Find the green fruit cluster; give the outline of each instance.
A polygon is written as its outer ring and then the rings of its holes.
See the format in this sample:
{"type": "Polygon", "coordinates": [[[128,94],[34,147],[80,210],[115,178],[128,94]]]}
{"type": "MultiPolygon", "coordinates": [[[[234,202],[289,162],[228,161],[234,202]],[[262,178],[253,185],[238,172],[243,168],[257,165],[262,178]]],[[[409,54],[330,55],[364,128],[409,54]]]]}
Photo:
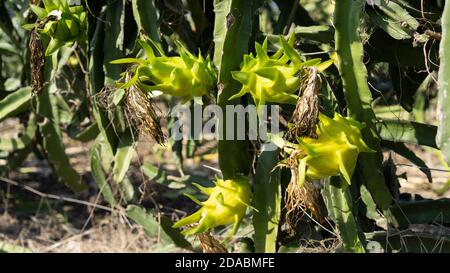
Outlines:
{"type": "MultiPolygon", "coordinates": [[[[182,98],[187,101],[195,97],[201,97],[209,94],[214,87],[217,79],[217,75],[213,68],[209,57],[203,58],[200,53],[197,57],[190,53],[184,46],[179,43],[177,45],[179,56],[166,56],[156,43],[150,40],[144,41],[139,39],[139,43],[146,53],[147,57],[144,59],[132,58],[128,58],[116,60],[110,63],[116,64],[133,63],[138,64],[131,67],[132,79],[124,83],[120,88],[127,88],[136,85],[141,89],[150,92],[159,91],[165,94],[182,98]],[[159,55],[157,57],[153,48],[157,49],[159,55]]],[[[126,73],[130,73],[129,69],[126,73]]]]}
{"type": "Polygon", "coordinates": [[[83,6],[79,5],[71,6],[70,7],[67,0],[42,0],[44,8],[31,4],[30,5],[31,10],[36,14],[39,19],[35,24],[25,25],[24,28],[29,29],[37,28],[37,30],[46,47],[45,55],[48,56],[54,53],[63,46],[70,46],[76,41],[84,43],[87,39],[86,26],[87,28],[87,15],[83,6]]]}

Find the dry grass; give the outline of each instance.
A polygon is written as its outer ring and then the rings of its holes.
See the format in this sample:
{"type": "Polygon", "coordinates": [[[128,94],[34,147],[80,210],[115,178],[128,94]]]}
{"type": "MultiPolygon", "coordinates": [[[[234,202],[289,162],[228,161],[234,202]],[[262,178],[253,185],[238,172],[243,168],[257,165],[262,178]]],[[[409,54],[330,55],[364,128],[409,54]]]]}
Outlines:
{"type": "MultiPolygon", "coordinates": [[[[399,178],[400,188],[400,193],[408,193],[414,195],[418,195],[424,198],[432,199],[445,198],[450,198],[450,191],[446,191],[441,194],[438,193],[441,188],[450,181],[450,172],[441,162],[436,151],[431,150],[427,150],[415,145],[407,145],[414,153],[426,163],[430,170],[433,182],[429,183],[425,174],[420,169],[404,158],[394,153],[390,153],[396,166],[396,174],[399,176],[404,175],[407,179],[399,178]]],[[[390,155],[386,151],[384,154],[385,159],[390,155]]]]}
{"type": "MultiPolygon", "coordinates": [[[[100,219],[97,224],[85,230],[78,230],[65,220],[61,214],[53,213],[31,216],[29,220],[19,220],[19,219],[7,214],[0,215],[0,241],[27,248],[36,253],[56,252],[65,253],[94,253],[99,252],[103,253],[144,252],[156,252],[161,251],[162,245],[158,243],[157,239],[148,237],[140,226],[136,225],[129,226],[117,217],[111,216],[100,219]]],[[[182,251],[173,247],[164,249],[167,251],[182,251]]]]}
{"type": "Polygon", "coordinates": [[[228,252],[226,248],[215,238],[207,232],[206,233],[200,234],[198,236],[202,250],[205,253],[226,253],[228,252]]]}

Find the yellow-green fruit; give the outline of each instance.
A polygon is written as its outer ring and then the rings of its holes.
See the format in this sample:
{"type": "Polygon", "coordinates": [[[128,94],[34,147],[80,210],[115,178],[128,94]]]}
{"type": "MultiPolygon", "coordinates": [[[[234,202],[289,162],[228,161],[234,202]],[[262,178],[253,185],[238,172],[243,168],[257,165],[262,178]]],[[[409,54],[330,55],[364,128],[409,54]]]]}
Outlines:
{"type": "Polygon", "coordinates": [[[131,58],[125,59],[121,59],[111,62],[116,64],[127,63],[135,63],[140,64],[133,68],[134,78],[123,86],[126,87],[136,84],[142,89],[150,92],[155,91],[160,91],[165,94],[184,98],[187,100],[209,94],[216,82],[216,74],[208,56],[205,60],[200,53],[197,58],[181,45],[177,42],[178,50],[180,56],[167,57],[152,40],[149,44],[143,41],[139,41],[147,55],[147,59],[135,59],[131,58]],[[152,45],[158,49],[160,56],[155,55],[152,45]]]}
{"type": "Polygon", "coordinates": [[[267,48],[267,38],[262,45],[255,43],[256,57],[252,53],[245,55],[240,71],[232,71],[233,78],[242,83],[242,89],[235,95],[229,98],[234,99],[250,93],[257,106],[262,105],[266,102],[281,103],[288,103],[295,104],[297,97],[295,93],[299,91],[300,81],[299,73],[301,66],[300,56],[295,51],[292,46],[294,36],[290,36],[292,37],[289,42],[285,42],[283,38],[281,38],[283,46],[273,55],[268,57],[267,48]]]}
{"type": "Polygon", "coordinates": [[[298,139],[299,144],[297,149],[303,151],[298,163],[299,177],[299,183],[303,184],[305,177],[312,179],[319,179],[340,174],[349,185],[351,182],[351,177],[353,173],[359,152],[375,152],[367,146],[362,138],[361,130],[365,125],[348,117],[344,117],[337,113],[334,114],[333,120],[320,112],[317,128],[318,139],[303,137],[298,139]]]}
{"type": "MultiPolygon", "coordinates": [[[[37,15],[40,20],[36,24],[38,31],[47,44],[46,52],[45,53],[47,56],[53,54],[60,48],[65,45],[71,46],[76,41],[84,43],[87,39],[86,32],[87,22],[86,13],[82,5],[74,6],[69,6],[68,1],[64,0],[43,0],[44,8],[31,4],[30,5],[31,10],[37,15]]],[[[26,28],[33,28],[35,24],[23,26],[26,28]]]]}
{"type": "Polygon", "coordinates": [[[235,233],[241,220],[245,215],[247,208],[251,202],[252,194],[249,182],[248,177],[241,176],[233,179],[224,180],[218,179],[215,187],[210,188],[206,188],[199,185],[195,184],[201,191],[210,196],[207,200],[203,202],[198,201],[197,199],[189,195],[188,196],[195,202],[202,206],[198,211],[187,217],[182,219],[172,226],[175,228],[191,224],[196,223],[198,224],[194,227],[181,232],[185,235],[191,235],[201,233],[217,226],[224,225],[233,224],[233,228],[229,236],[230,237],[235,233]]]}

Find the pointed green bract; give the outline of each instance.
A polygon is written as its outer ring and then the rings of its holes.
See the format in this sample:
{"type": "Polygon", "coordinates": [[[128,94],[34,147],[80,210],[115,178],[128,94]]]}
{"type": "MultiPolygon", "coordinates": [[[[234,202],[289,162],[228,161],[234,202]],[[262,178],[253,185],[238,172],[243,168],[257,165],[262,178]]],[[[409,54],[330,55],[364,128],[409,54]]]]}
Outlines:
{"type": "Polygon", "coordinates": [[[252,194],[248,178],[243,176],[227,180],[218,179],[215,187],[207,188],[195,184],[201,191],[210,196],[205,202],[201,202],[191,195],[185,194],[196,203],[202,206],[197,212],[187,217],[182,219],[173,225],[174,228],[178,228],[190,224],[199,223],[194,227],[181,232],[186,235],[191,235],[201,233],[217,226],[224,225],[233,224],[233,228],[228,237],[231,237],[235,232],[240,221],[244,216],[247,208],[251,202],[252,194]]]}
{"type": "Polygon", "coordinates": [[[349,117],[344,117],[337,113],[335,113],[333,120],[320,112],[319,117],[319,122],[317,126],[317,139],[306,137],[299,138],[298,143],[297,150],[300,151],[298,161],[298,183],[301,186],[306,178],[313,179],[322,179],[330,176],[341,175],[343,179],[347,184],[351,184],[351,178],[356,165],[357,159],[360,152],[375,152],[365,144],[360,131],[365,126],[349,117]]]}
{"type": "Polygon", "coordinates": [[[44,37],[43,41],[48,41],[46,47],[45,55],[48,56],[53,54],[58,51],[58,49],[65,45],[70,46],[76,41],[83,43],[87,40],[87,35],[86,31],[87,25],[87,17],[83,7],[81,6],[69,6],[67,1],[59,0],[52,1],[48,0],[43,2],[44,4],[44,8],[31,4],[30,7],[31,11],[40,19],[35,25],[39,34],[44,37]]]}
{"type": "Polygon", "coordinates": [[[177,42],[177,48],[180,56],[166,57],[163,52],[156,43],[149,39],[145,41],[141,40],[138,41],[147,55],[145,59],[126,58],[112,61],[113,64],[136,63],[137,65],[129,69],[126,73],[133,73],[133,77],[132,82],[118,83],[122,87],[128,87],[135,84],[141,89],[149,92],[156,91],[160,91],[165,94],[183,98],[187,100],[208,95],[213,90],[217,77],[209,58],[204,58],[200,55],[197,57],[190,53],[181,43],[177,42]],[[159,56],[155,54],[154,48],[156,48],[159,56]]]}
{"type": "Polygon", "coordinates": [[[332,62],[321,63],[321,59],[314,59],[304,62],[293,46],[294,40],[294,35],[291,35],[288,41],[281,37],[280,38],[282,46],[275,54],[269,56],[267,50],[267,39],[261,44],[255,42],[255,48],[256,56],[251,53],[243,56],[243,63],[240,71],[232,71],[233,78],[242,84],[242,89],[237,93],[229,98],[229,100],[238,98],[248,93],[252,96],[257,106],[263,105],[267,102],[286,104],[295,104],[297,100],[297,94],[300,88],[300,74],[303,68],[314,66],[320,67],[323,72],[332,62]]]}
{"type": "Polygon", "coordinates": [[[299,90],[300,82],[298,75],[301,65],[300,57],[295,51],[289,43],[280,38],[283,42],[283,47],[281,52],[269,57],[267,53],[267,40],[263,44],[255,43],[256,57],[251,53],[244,56],[244,61],[240,71],[232,71],[233,78],[242,84],[242,89],[236,94],[228,98],[231,100],[242,96],[247,93],[251,94],[255,102],[258,106],[266,103],[264,102],[287,103],[295,104],[296,100],[295,92],[299,90]],[[295,55],[295,61],[289,58],[295,55]],[[292,60],[288,64],[286,60],[292,60]]]}

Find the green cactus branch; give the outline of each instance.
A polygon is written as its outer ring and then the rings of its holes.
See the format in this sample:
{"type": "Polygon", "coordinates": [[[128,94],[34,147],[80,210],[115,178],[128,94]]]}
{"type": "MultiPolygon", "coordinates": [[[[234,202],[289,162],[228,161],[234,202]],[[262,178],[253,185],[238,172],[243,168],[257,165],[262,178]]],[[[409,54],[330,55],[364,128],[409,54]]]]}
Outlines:
{"type": "Polygon", "coordinates": [[[439,80],[439,101],[438,99],[439,107],[438,111],[439,121],[439,126],[437,140],[438,145],[441,150],[445,160],[450,166],[450,92],[449,87],[450,89],[450,2],[446,0],[442,18],[442,39],[440,42],[440,48],[439,53],[440,57],[439,80]]]}
{"type": "MultiPolygon", "coordinates": [[[[216,14],[214,39],[215,43],[215,47],[214,63],[219,67],[219,85],[218,104],[224,111],[227,105],[234,105],[239,103],[238,99],[230,101],[228,99],[233,95],[237,93],[241,88],[240,84],[232,78],[231,71],[239,70],[242,56],[248,52],[248,48],[249,40],[252,34],[253,17],[256,1],[222,0],[216,0],[214,4],[216,14]]],[[[224,178],[232,177],[239,173],[244,174],[248,174],[250,165],[250,156],[247,141],[237,140],[238,141],[224,140],[220,140],[218,145],[219,155],[219,162],[224,178]]],[[[225,125],[227,121],[225,114],[223,119],[218,121],[220,130],[221,128],[224,136],[226,136],[225,125]]]]}
{"type": "Polygon", "coordinates": [[[340,183],[341,182],[339,177],[334,176],[325,182],[324,188],[322,192],[329,216],[336,224],[339,231],[343,251],[348,252],[357,252],[361,253],[365,252],[364,245],[363,247],[364,238],[359,229],[358,223],[354,214],[352,200],[349,187],[344,188],[340,183]]]}
{"type": "Polygon", "coordinates": [[[367,80],[367,71],[362,59],[363,55],[363,46],[359,34],[360,16],[365,1],[359,0],[357,1],[337,1],[335,9],[335,31],[336,48],[338,59],[338,67],[342,78],[349,115],[357,120],[364,122],[367,126],[362,132],[365,140],[369,147],[377,151],[377,153],[361,154],[359,162],[364,180],[375,201],[380,207],[387,208],[392,200],[389,191],[386,186],[380,168],[382,161],[382,157],[380,147],[380,142],[376,134],[376,130],[375,126],[376,118],[371,106],[372,99],[367,80]]]}

